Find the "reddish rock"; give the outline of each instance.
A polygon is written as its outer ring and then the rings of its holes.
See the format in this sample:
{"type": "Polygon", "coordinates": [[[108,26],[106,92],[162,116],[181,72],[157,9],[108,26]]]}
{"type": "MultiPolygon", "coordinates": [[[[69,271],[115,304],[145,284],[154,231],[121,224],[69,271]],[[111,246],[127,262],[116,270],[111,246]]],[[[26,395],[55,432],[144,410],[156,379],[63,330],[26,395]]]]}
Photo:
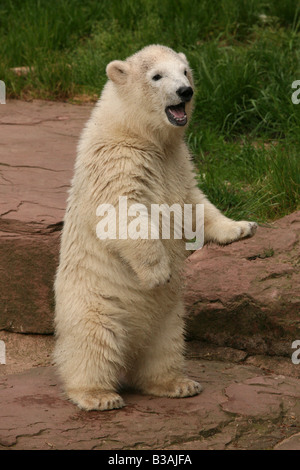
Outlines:
{"type": "Polygon", "coordinates": [[[274,450],[300,450],[300,433],[298,433],[288,438],[277,444],[274,448],[274,450]]]}
{"type": "Polygon", "coordinates": [[[300,230],[300,210],[279,220],[267,227],[260,227],[254,237],[225,247],[207,246],[193,254],[188,260],[186,267],[186,306],[189,313],[188,324],[189,336],[193,339],[199,339],[224,346],[228,346],[251,352],[266,354],[291,355],[291,343],[300,337],[300,324],[299,320],[300,304],[299,236],[300,230]]]}
{"type": "MultiPolygon", "coordinates": [[[[287,392],[285,384],[286,376],[280,376],[266,377],[260,376],[249,379],[242,383],[234,383],[227,387],[224,392],[228,400],[221,404],[222,409],[229,412],[246,416],[266,416],[270,419],[281,412],[279,405],[282,398],[287,392]]],[[[296,401],[299,394],[299,380],[289,378],[288,397],[294,397],[296,401]],[[293,382],[293,394],[291,391],[291,385],[293,382]]]]}
{"type": "Polygon", "coordinates": [[[127,391],[122,392],[126,405],[123,409],[102,412],[94,411],[88,412],[82,411],[65,399],[54,368],[50,366],[31,369],[18,374],[2,376],[0,367],[0,449],[20,450],[53,449],[93,449],[117,451],[123,449],[181,450],[216,449],[268,449],[299,432],[300,413],[298,380],[288,377],[266,376],[262,371],[252,366],[202,360],[204,361],[188,361],[187,366],[189,375],[202,383],[204,387],[202,394],[194,397],[179,399],[161,398],[143,395],[127,391]]]}
{"type": "Polygon", "coordinates": [[[90,113],[92,106],[77,106],[68,104],[38,101],[30,102],[11,101],[0,107],[0,269],[1,274],[0,291],[0,329],[26,333],[53,333],[53,281],[58,260],[59,244],[59,236],[65,209],[67,192],[72,175],[78,137],[82,128],[90,113]]]}
{"type": "MultiPolygon", "coordinates": [[[[0,268],[1,272],[0,293],[1,302],[0,313],[0,329],[25,333],[43,333],[48,334],[53,332],[53,282],[58,259],[59,233],[48,231],[45,227],[44,231],[27,233],[13,232],[0,232],[0,268]]],[[[10,231],[15,226],[10,223],[10,231]]]]}

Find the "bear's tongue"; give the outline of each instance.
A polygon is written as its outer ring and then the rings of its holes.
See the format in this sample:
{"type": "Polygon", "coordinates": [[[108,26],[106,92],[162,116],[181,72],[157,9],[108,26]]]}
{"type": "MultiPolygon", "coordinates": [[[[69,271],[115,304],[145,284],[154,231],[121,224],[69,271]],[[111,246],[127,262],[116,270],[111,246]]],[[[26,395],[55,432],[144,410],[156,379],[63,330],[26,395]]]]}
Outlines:
{"type": "Polygon", "coordinates": [[[177,105],[179,106],[170,106],[169,109],[173,116],[177,119],[181,119],[185,117],[185,111],[183,106],[181,105],[177,105]]]}
{"type": "Polygon", "coordinates": [[[170,106],[165,109],[168,119],[170,123],[176,126],[184,126],[187,122],[187,116],[185,112],[185,106],[184,102],[174,106],[170,106]]]}

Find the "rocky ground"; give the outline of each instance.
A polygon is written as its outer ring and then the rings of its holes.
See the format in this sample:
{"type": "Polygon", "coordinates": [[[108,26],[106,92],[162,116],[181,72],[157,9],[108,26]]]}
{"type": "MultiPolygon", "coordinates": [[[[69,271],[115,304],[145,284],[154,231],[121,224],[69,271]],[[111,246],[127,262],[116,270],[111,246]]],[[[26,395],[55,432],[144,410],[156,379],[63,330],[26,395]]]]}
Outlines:
{"type": "Polygon", "coordinates": [[[104,412],[82,412],[65,399],[51,359],[53,344],[53,280],[58,258],[60,232],[79,134],[91,110],[90,105],[78,106],[61,103],[9,101],[0,107],[0,299],[0,339],[6,344],[6,364],[0,364],[0,449],[180,449],[300,449],[300,426],[299,387],[300,365],[292,362],[292,341],[300,340],[299,251],[300,211],[259,229],[255,237],[226,247],[208,246],[192,255],[186,263],[186,303],[188,319],[187,367],[189,374],[203,384],[204,390],[200,396],[183,399],[166,399],[143,396],[124,389],[125,409],[104,412]]]}
{"type": "Polygon", "coordinates": [[[138,394],[124,389],[123,396],[127,405],[124,409],[101,412],[84,412],[66,400],[51,360],[53,336],[15,334],[1,331],[0,338],[6,342],[7,356],[7,365],[0,365],[0,449],[11,450],[29,449],[136,450],[198,450],[237,449],[241,450],[274,449],[300,449],[300,389],[299,385],[300,365],[293,365],[290,358],[251,356],[241,350],[208,345],[204,343],[188,344],[187,361],[187,370],[190,376],[200,381],[204,387],[202,394],[191,398],[179,399],[157,398],[138,394]]]}

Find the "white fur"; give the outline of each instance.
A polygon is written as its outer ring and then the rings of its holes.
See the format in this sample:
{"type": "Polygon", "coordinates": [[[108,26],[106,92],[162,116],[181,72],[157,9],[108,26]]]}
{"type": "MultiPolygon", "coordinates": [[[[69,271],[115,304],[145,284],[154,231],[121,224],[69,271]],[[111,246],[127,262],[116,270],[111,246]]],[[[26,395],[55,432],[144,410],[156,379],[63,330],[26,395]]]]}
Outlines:
{"type": "MultiPolygon", "coordinates": [[[[114,61],[107,66],[108,81],[81,136],[61,241],[60,262],[55,283],[56,305],[55,323],[57,336],[55,357],[68,397],[81,408],[86,410],[97,409],[102,410],[123,407],[123,401],[118,392],[121,375],[125,376],[128,382],[144,393],[172,397],[190,396],[200,392],[202,386],[184,376],[184,314],[181,271],[186,257],[185,240],[99,240],[96,235],[96,209],[101,202],[117,205],[119,196],[127,196],[129,202],[142,203],[150,210],[150,204],[205,203],[205,242],[229,243],[255,233],[256,224],[249,222],[235,222],[222,215],[205,197],[197,187],[189,153],[183,138],[185,129],[171,125],[166,116],[165,107],[180,103],[176,91],[180,86],[193,86],[192,74],[185,56],[163,46],[153,45],[142,50],[124,61],[114,61]],[[157,82],[151,78],[159,73],[163,78],[157,82]]],[[[192,104],[188,103],[185,108],[189,119],[192,111],[192,104]]]]}

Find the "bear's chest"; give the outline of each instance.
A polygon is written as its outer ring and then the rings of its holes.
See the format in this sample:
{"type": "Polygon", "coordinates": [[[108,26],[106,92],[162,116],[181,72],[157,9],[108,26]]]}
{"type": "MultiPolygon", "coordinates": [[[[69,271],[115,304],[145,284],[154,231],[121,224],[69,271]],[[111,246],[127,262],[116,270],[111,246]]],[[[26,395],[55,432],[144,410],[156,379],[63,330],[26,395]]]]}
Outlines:
{"type": "Polygon", "coordinates": [[[156,186],[156,195],[159,197],[160,201],[166,204],[171,205],[175,203],[183,204],[186,199],[187,176],[182,159],[175,156],[172,158],[167,158],[162,167],[158,177],[159,180],[156,186]]]}

